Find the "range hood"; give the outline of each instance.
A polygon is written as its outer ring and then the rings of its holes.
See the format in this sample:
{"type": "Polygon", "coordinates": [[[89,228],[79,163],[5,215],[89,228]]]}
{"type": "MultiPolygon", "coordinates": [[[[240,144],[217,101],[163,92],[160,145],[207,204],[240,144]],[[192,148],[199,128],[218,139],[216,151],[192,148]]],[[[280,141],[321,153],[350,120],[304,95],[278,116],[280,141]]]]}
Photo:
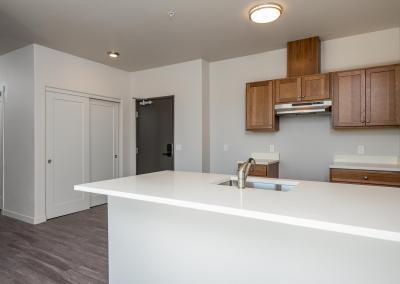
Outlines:
{"type": "Polygon", "coordinates": [[[302,102],[293,103],[279,104],[275,105],[276,114],[278,115],[295,114],[300,114],[323,113],[327,113],[331,111],[332,101],[330,100],[326,100],[322,101],[302,102]]]}

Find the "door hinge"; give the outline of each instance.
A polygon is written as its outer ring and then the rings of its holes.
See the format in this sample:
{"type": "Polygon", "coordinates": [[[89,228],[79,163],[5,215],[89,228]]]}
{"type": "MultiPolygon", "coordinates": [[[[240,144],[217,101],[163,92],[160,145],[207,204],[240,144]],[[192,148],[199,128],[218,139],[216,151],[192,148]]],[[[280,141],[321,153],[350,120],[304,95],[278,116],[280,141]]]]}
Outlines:
{"type": "Polygon", "coordinates": [[[139,116],[139,114],[137,110],[136,112],[136,118],[140,117],[139,116]]]}
{"type": "Polygon", "coordinates": [[[136,148],[136,154],[140,153],[139,152],[139,150],[137,146],[136,148]]]}
{"type": "Polygon", "coordinates": [[[118,157],[118,155],[114,155],[114,158],[117,159],[118,157]]]}

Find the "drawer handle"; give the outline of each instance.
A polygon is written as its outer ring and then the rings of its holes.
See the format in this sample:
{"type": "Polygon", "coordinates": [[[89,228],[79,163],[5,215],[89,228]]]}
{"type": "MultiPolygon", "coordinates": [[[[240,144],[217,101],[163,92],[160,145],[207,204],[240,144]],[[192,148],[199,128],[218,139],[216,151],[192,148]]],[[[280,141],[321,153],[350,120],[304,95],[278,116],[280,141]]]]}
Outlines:
{"type": "Polygon", "coordinates": [[[363,178],[364,180],[368,180],[368,176],[364,176],[363,178]]]}

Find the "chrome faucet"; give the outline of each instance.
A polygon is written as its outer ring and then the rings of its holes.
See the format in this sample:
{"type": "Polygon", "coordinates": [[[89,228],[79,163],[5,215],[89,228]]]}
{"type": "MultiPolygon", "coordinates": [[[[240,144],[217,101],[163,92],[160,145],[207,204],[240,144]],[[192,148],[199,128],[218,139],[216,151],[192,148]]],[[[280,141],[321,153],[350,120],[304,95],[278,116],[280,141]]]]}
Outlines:
{"type": "Polygon", "coordinates": [[[238,171],[238,188],[240,189],[244,189],[246,184],[247,177],[250,170],[255,164],[255,160],[253,158],[249,158],[247,162],[243,163],[240,167],[238,171]]]}

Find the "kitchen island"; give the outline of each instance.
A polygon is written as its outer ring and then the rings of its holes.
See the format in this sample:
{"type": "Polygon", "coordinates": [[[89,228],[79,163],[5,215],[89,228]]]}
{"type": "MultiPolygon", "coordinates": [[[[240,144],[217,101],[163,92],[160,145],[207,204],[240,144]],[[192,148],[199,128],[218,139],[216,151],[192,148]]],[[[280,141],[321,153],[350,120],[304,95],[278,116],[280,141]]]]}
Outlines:
{"type": "Polygon", "coordinates": [[[156,173],[129,177],[75,186],[75,190],[108,195],[109,217],[109,251],[110,283],[329,283],[400,283],[400,190],[394,188],[304,181],[293,181],[248,177],[250,181],[281,183],[289,187],[289,191],[279,191],[247,188],[243,190],[219,184],[230,179],[228,175],[166,171],[156,173]]]}

